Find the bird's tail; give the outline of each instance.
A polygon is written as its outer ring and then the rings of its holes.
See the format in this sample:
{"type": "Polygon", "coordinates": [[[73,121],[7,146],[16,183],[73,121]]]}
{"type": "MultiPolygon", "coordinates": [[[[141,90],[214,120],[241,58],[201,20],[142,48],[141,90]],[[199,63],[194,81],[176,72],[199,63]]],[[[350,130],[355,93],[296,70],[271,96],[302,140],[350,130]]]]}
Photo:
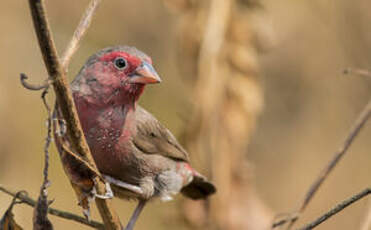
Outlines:
{"type": "Polygon", "coordinates": [[[210,182],[202,175],[196,172],[195,171],[192,182],[187,185],[188,186],[183,187],[181,191],[183,195],[184,195],[192,199],[204,199],[213,194],[216,192],[216,187],[210,182]]]}

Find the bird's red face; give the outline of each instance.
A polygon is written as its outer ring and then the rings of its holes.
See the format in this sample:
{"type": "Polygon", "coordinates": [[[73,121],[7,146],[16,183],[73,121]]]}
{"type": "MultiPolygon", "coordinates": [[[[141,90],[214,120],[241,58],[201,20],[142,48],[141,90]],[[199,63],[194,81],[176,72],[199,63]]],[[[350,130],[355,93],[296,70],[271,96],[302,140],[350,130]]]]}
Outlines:
{"type": "Polygon", "coordinates": [[[88,62],[80,74],[82,78],[80,82],[81,86],[80,91],[84,91],[85,86],[86,91],[90,91],[89,94],[93,94],[99,97],[94,99],[101,99],[104,104],[109,103],[124,103],[128,101],[137,100],[141,94],[146,84],[158,83],[162,81],[152,66],[152,60],[146,55],[136,50],[131,50],[113,49],[113,50],[106,52],[94,57],[90,62],[88,62]]]}
{"type": "Polygon", "coordinates": [[[128,52],[120,51],[113,51],[100,57],[98,61],[105,63],[106,67],[109,67],[109,71],[114,75],[115,75],[125,82],[132,84],[140,84],[159,83],[161,80],[156,72],[152,66],[152,60],[148,57],[143,57],[141,58],[137,56],[129,54],[128,52]]]}

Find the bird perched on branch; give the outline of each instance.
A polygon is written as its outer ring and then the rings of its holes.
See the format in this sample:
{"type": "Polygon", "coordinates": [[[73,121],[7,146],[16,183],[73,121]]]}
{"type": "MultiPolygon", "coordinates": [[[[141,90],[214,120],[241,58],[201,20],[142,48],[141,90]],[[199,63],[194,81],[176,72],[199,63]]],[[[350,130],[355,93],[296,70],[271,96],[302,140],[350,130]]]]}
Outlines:
{"type": "Polygon", "coordinates": [[[215,187],[189,165],[189,157],[187,153],[171,133],[152,115],[136,103],[147,84],[158,83],[162,81],[153,67],[151,58],[142,52],[133,47],[123,46],[105,48],[90,57],[72,83],[73,95],[84,133],[97,166],[100,171],[111,185],[115,196],[126,199],[138,199],[139,203],[126,228],[128,230],[132,229],[147,200],[157,197],[163,200],[170,200],[172,196],[180,192],[187,197],[194,199],[202,199],[216,192],[215,187]]]}

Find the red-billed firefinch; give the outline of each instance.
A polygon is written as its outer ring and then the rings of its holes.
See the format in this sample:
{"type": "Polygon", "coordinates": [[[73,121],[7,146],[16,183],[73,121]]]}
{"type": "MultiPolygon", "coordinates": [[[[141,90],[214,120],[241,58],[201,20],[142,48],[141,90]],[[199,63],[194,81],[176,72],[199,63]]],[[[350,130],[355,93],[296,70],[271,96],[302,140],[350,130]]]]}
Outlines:
{"type": "Polygon", "coordinates": [[[140,201],[126,229],[132,229],[134,224],[146,201],[154,197],[159,197],[163,200],[169,200],[174,195],[180,192],[193,199],[205,198],[216,191],[215,187],[189,165],[189,158],[187,153],[168,130],[153,116],[136,103],[144,89],[146,84],[157,83],[161,81],[158,75],[152,66],[152,61],[147,55],[133,47],[123,46],[105,48],[91,57],[90,57],[72,84],[73,95],[85,136],[98,168],[111,185],[115,195],[122,198],[135,198],[140,201]]]}

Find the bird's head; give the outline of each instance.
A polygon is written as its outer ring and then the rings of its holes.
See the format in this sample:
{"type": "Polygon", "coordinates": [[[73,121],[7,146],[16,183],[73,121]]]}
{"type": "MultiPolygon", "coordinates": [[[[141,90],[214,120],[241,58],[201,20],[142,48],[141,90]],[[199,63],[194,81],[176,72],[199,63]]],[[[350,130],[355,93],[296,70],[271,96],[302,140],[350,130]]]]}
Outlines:
{"type": "Polygon", "coordinates": [[[153,67],[151,58],[142,52],[133,47],[123,46],[105,48],[91,57],[90,57],[72,84],[72,88],[75,93],[89,97],[90,100],[94,100],[98,104],[126,103],[129,101],[136,101],[143,91],[145,85],[162,82],[160,78],[153,67]]]}

